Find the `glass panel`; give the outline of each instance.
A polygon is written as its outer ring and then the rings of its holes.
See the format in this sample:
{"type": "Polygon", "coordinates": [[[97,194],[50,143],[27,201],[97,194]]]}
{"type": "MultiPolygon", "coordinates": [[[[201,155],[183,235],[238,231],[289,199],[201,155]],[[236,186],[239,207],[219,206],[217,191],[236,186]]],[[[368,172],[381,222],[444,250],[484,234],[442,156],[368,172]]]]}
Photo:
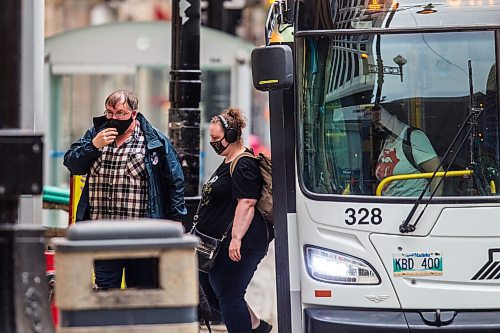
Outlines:
{"type": "Polygon", "coordinates": [[[499,169],[499,118],[497,72],[495,64],[495,37],[493,32],[450,32],[444,33],[326,37],[306,37],[299,40],[299,71],[298,84],[299,94],[300,166],[305,187],[311,192],[323,194],[374,195],[381,181],[391,176],[404,175],[411,177],[422,177],[421,173],[432,172],[444,161],[440,170],[471,171],[473,176],[462,175],[455,177],[447,176],[439,187],[439,178],[431,182],[424,178],[392,181],[378,189],[383,196],[416,197],[423,191],[427,196],[435,189],[438,196],[458,196],[495,195],[500,182],[499,169]],[[471,96],[476,110],[483,110],[468,122],[464,121],[472,111],[469,107],[471,96]],[[468,63],[471,59],[473,93],[470,97],[468,63]],[[463,128],[450,153],[444,156],[455,136],[463,128]]]}
{"type": "MultiPolygon", "coordinates": [[[[46,183],[57,186],[68,186],[69,173],[62,163],[62,158],[69,146],[83,135],[87,129],[92,126],[92,118],[104,114],[104,100],[109,93],[119,88],[133,90],[136,79],[134,75],[91,75],[81,74],[75,75],[54,76],[52,78],[51,123],[50,137],[53,149],[50,153],[51,159],[49,164],[50,176],[46,183]]],[[[143,101],[139,95],[139,109],[143,107],[143,101]]]]}
{"type": "MultiPolygon", "coordinates": [[[[108,94],[117,89],[127,89],[136,93],[139,101],[139,111],[147,118],[150,123],[164,133],[168,133],[168,111],[170,107],[169,95],[169,82],[170,78],[169,69],[165,67],[139,67],[136,73],[131,75],[95,75],[89,74],[69,75],[53,78],[55,96],[52,102],[54,109],[52,139],[56,148],[49,166],[52,175],[49,183],[53,185],[67,185],[69,174],[67,170],[62,164],[62,158],[69,146],[83,135],[87,129],[92,126],[92,117],[101,116],[104,111],[104,101],[108,94]]],[[[201,146],[211,149],[208,144],[208,124],[212,116],[220,113],[230,106],[231,94],[231,73],[228,69],[224,71],[203,71],[201,77],[202,83],[201,101],[200,106],[202,117],[201,132],[202,130],[201,146]]],[[[202,153],[201,168],[202,180],[207,178],[220,163],[218,157],[202,153]]]]}
{"type": "Polygon", "coordinates": [[[211,119],[215,116],[231,106],[231,75],[230,71],[223,71],[207,70],[202,72],[201,81],[202,79],[201,96],[201,142],[200,177],[200,185],[204,184],[211,176],[220,164],[220,157],[214,153],[210,145],[209,126],[211,119]]]}
{"type": "Polygon", "coordinates": [[[203,83],[201,88],[202,110],[203,108],[202,122],[207,123],[211,122],[211,118],[221,113],[226,109],[230,107],[231,101],[231,80],[230,71],[211,71],[207,70],[202,72],[201,79],[203,83]]]}

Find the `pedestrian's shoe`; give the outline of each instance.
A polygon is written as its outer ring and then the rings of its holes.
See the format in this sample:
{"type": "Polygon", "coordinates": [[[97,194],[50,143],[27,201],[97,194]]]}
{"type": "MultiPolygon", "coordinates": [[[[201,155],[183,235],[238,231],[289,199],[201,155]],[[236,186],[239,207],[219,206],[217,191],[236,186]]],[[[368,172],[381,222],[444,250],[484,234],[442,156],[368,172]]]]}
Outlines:
{"type": "Polygon", "coordinates": [[[256,328],[251,330],[251,333],[269,333],[272,329],[273,326],[267,322],[261,319],[260,322],[259,326],[256,328]]]}

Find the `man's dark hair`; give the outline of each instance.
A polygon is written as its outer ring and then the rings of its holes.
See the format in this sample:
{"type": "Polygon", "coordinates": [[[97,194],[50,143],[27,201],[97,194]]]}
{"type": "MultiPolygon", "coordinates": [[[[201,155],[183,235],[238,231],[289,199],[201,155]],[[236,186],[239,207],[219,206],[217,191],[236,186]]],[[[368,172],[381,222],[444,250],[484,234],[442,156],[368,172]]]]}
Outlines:
{"type": "Polygon", "coordinates": [[[105,106],[112,106],[114,109],[118,103],[122,102],[122,101],[128,105],[129,109],[133,111],[138,109],[138,100],[136,96],[132,93],[128,91],[124,90],[117,90],[109,95],[106,99],[105,102],[105,106]]]}

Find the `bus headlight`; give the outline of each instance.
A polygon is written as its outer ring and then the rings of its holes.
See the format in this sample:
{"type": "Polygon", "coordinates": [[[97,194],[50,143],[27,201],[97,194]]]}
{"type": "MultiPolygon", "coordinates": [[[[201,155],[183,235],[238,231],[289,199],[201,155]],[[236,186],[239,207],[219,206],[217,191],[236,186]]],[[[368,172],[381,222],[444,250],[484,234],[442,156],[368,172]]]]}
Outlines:
{"type": "Polygon", "coordinates": [[[317,247],[305,246],[305,262],[308,273],[312,278],[323,282],[343,284],[352,284],[371,285],[380,283],[379,277],[374,268],[364,260],[342,253],[317,247]]]}

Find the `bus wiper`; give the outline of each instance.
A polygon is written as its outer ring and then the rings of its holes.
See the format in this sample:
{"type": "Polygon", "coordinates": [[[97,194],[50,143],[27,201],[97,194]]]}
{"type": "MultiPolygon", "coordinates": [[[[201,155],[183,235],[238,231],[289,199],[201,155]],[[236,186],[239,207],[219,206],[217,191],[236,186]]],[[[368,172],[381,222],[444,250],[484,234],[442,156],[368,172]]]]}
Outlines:
{"type": "Polygon", "coordinates": [[[475,155],[475,140],[477,128],[477,120],[484,109],[473,107],[473,92],[472,69],[471,61],[469,58],[468,63],[469,89],[469,112],[461,125],[459,130],[450,144],[437,167],[434,171],[431,177],[415,202],[407,217],[399,227],[399,231],[402,233],[407,233],[415,231],[417,225],[435,194],[441,185],[445,178],[447,173],[453,164],[462,148],[469,138],[470,144],[470,153],[469,157],[470,166],[474,169],[476,164],[475,155]],[[429,188],[437,173],[443,165],[448,156],[452,151],[452,149],[466,127],[468,128],[466,134],[461,141],[459,147],[455,151],[451,160],[448,164],[444,171],[444,175],[439,180],[438,184],[433,190],[425,206],[420,213],[413,224],[410,223],[417,209],[421,203],[425,194],[429,188]]]}

